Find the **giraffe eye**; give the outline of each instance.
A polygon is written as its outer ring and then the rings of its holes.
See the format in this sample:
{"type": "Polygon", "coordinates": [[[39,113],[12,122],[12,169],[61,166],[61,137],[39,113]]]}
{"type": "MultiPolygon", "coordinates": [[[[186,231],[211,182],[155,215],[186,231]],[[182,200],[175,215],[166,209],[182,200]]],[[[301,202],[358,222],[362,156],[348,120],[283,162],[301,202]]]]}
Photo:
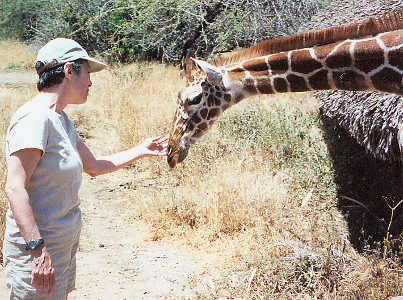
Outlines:
{"type": "Polygon", "coordinates": [[[194,105],[199,104],[202,98],[202,94],[198,94],[198,95],[192,98],[189,98],[188,100],[188,104],[190,105],[194,105]]]}

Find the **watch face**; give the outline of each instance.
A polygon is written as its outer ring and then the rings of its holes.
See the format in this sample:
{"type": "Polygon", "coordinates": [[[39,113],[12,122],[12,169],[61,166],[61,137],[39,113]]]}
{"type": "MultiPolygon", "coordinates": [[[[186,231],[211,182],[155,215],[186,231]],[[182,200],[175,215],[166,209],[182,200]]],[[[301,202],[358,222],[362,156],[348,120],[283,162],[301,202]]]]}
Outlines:
{"type": "Polygon", "coordinates": [[[28,242],[28,247],[30,250],[34,250],[39,246],[42,244],[43,244],[44,240],[42,239],[38,239],[40,240],[32,240],[28,242]]]}

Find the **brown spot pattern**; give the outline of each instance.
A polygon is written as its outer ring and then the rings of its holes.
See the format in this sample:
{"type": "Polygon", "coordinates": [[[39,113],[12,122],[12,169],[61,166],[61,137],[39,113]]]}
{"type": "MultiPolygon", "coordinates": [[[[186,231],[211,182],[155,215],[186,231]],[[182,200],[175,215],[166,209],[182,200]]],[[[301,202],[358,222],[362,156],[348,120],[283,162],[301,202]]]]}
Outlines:
{"type": "Polygon", "coordinates": [[[288,69],[288,58],[287,53],[278,53],[280,54],[276,54],[269,56],[269,64],[273,74],[281,74],[285,73],[288,69]]]}
{"type": "Polygon", "coordinates": [[[230,94],[226,94],[224,95],[224,99],[226,102],[230,102],[231,100],[231,95],[230,94]]]}
{"type": "Polygon", "coordinates": [[[204,122],[198,125],[198,129],[203,130],[207,129],[208,126],[207,123],[204,122]]]}
{"type": "Polygon", "coordinates": [[[375,69],[384,63],[384,52],[377,42],[374,40],[369,40],[371,41],[360,42],[355,45],[354,54],[355,52],[355,66],[360,70],[367,73],[375,69]]]}
{"type": "Polygon", "coordinates": [[[244,89],[247,92],[251,94],[256,94],[257,92],[255,85],[254,80],[250,78],[248,78],[243,81],[244,89]]]}
{"type": "Polygon", "coordinates": [[[322,67],[322,65],[311,57],[310,52],[307,50],[299,50],[297,51],[293,51],[291,55],[291,67],[292,71],[305,74],[308,74],[322,67]]]}
{"type": "Polygon", "coordinates": [[[208,120],[213,119],[220,113],[220,109],[218,108],[213,108],[215,109],[211,109],[208,114],[207,118],[208,120]]]}
{"type": "Polygon", "coordinates": [[[316,56],[319,60],[322,60],[326,58],[329,54],[339,43],[334,43],[327,45],[319,46],[314,49],[314,52],[316,56]]]}
{"type": "Polygon", "coordinates": [[[385,68],[371,77],[371,79],[375,88],[381,91],[394,93],[398,92],[402,93],[402,75],[389,68],[385,68]]]}
{"type": "Polygon", "coordinates": [[[368,87],[364,76],[352,71],[345,71],[343,72],[333,72],[333,77],[335,85],[337,89],[345,90],[362,91],[367,89],[368,87]]]}
{"type": "Polygon", "coordinates": [[[221,106],[221,100],[219,98],[215,97],[215,106],[221,106]]]}
{"type": "Polygon", "coordinates": [[[328,72],[329,71],[323,70],[320,71],[309,77],[309,83],[314,90],[326,90],[331,88],[329,84],[327,76],[328,72]]]}
{"type": "Polygon", "coordinates": [[[201,122],[201,121],[200,117],[196,114],[194,114],[191,119],[191,123],[197,124],[201,122]]]}
{"type": "Polygon", "coordinates": [[[209,95],[207,101],[207,105],[209,106],[213,106],[215,102],[214,96],[213,95],[209,95]]]}
{"type": "Polygon", "coordinates": [[[268,69],[268,67],[264,58],[257,58],[259,59],[255,59],[244,62],[242,65],[247,71],[263,71],[268,69]]]}
{"type": "Polygon", "coordinates": [[[352,60],[349,52],[349,48],[351,44],[352,43],[348,42],[339,47],[335,52],[326,59],[326,65],[330,68],[340,68],[347,67],[351,66],[352,62],[352,60]]]}
{"type": "Polygon", "coordinates": [[[274,85],[274,86],[277,92],[287,92],[287,82],[284,78],[278,77],[276,79],[275,77],[273,81],[274,85]]]}
{"type": "Polygon", "coordinates": [[[307,91],[308,89],[305,79],[302,77],[291,74],[287,76],[287,79],[290,84],[291,92],[298,92],[307,91]]]}
{"type": "Polygon", "coordinates": [[[205,108],[201,110],[200,113],[201,116],[204,120],[207,116],[208,112],[209,111],[205,108]]]}
{"type": "Polygon", "coordinates": [[[401,70],[403,70],[403,58],[402,60],[403,54],[403,47],[400,48],[389,52],[389,61],[391,65],[396,67],[400,69],[401,70]]]}
{"type": "Polygon", "coordinates": [[[274,93],[273,89],[272,88],[270,80],[267,78],[259,78],[261,79],[257,79],[257,88],[260,93],[265,94],[270,94],[274,93]]]}

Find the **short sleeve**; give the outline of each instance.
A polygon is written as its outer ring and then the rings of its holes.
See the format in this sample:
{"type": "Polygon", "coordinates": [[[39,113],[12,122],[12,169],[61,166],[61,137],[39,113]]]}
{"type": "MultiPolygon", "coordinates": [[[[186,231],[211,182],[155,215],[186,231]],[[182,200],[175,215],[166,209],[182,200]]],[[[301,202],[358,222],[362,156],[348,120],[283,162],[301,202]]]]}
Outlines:
{"type": "Polygon", "coordinates": [[[20,117],[16,120],[12,121],[8,130],[6,140],[6,151],[7,157],[14,153],[20,150],[29,148],[33,148],[41,150],[45,152],[47,144],[49,127],[48,117],[44,112],[39,111],[37,112],[31,112],[27,113],[20,117]]]}

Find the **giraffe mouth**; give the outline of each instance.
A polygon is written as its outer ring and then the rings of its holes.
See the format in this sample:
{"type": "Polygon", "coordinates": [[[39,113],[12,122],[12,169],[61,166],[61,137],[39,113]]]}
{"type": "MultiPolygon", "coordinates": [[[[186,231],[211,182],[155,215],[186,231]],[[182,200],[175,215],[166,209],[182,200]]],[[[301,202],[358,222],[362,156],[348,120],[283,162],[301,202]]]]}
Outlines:
{"type": "Polygon", "coordinates": [[[180,163],[186,158],[188,153],[189,147],[181,147],[176,150],[174,150],[172,146],[168,146],[168,150],[167,161],[170,168],[175,168],[178,163],[180,163]]]}

